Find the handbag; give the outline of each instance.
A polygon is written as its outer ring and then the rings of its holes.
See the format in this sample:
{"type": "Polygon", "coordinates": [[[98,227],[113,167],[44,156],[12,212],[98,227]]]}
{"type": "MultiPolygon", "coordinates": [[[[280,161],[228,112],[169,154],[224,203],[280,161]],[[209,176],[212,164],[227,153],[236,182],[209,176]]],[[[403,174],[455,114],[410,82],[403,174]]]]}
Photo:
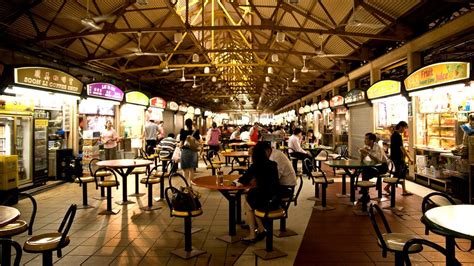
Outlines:
{"type": "Polygon", "coordinates": [[[200,149],[200,145],[198,141],[192,135],[188,135],[185,140],[183,147],[185,147],[194,151],[199,151],[200,149]]]}
{"type": "Polygon", "coordinates": [[[175,162],[176,162],[176,163],[180,161],[181,155],[181,149],[180,147],[176,147],[174,151],[173,152],[171,159],[175,162]]]}
{"type": "Polygon", "coordinates": [[[201,208],[201,204],[199,200],[201,196],[197,191],[195,191],[190,187],[182,187],[179,189],[173,189],[173,194],[172,198],[171,203],[173,210],[180,211],[190,212],[194,211],[202,209],[201,208]]]}

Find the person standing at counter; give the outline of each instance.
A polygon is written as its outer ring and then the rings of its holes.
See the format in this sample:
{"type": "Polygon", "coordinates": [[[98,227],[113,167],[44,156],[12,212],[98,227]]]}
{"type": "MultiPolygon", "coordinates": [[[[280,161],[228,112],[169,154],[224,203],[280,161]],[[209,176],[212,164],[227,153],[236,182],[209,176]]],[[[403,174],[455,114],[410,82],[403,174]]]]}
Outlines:
{"type": "Polygon", "coordinates": [[[113,125],[111,121],[107,121],[106,124],[106,128],[102,133],[101,140],[104,145],[105,155],[105,159],[108,160],[112,160],[116,159],[117,142],[119,139],[118,135],[113,127],[113,125]]]}
{"type": "Polygon", "coordinates": [[[198,167],[198,151],[193,150],[188,147],[184,145],[187,137],[190,136],[194,137],[196,141],[200,141],[200,135],[198,130],[193,130],[193,121],[189,118],[185,120],[185,128],[181,129],[179,138],[181,145],[182,149],[181,154],[181,167],[184,173],[184,176],[189,183],[193,178],[194,173],[194,169],[198,167]]]}
{"type": "Polygon", "coordinates": [[[158,126],[154,121],[150,119],[147,123],[144,130],[143,137],[144,138],[146,143],[146,147],[145,149],[147,154],[150,155],[154,153],[154,148],[156,147],[157,143],[158,129],[159,131],[158,126]]]}
{"type": "MultiPolygon", "coordinates": [[[[400,182],[402,185],[402,195],[411,195],[411,193],[406,190],[405,181],[406,175],[408,171],[408,167],[405,162],[405,157],[408,158],[409,162],[413,164],[413,160],[409,154],[404,147],[403,142],[402,136],[408,127],[408,123],[404,121],[400,121],[395,127],[390,139],[390,158],[394,164],[395,170],[394,176],[400,178],[400,182]]],[[[384,189],[388,193],[390,192],[389,188],[389,184],[387,184],[384,189]]]]}
{"type": "Polygon", "coordinates": [[[163,139],[164,139],[166,135],[165,134],[164,125],[164,121],[160,121],[160,123],[158,125],[158,130],[157,143],[158,143],[163,139]]]}

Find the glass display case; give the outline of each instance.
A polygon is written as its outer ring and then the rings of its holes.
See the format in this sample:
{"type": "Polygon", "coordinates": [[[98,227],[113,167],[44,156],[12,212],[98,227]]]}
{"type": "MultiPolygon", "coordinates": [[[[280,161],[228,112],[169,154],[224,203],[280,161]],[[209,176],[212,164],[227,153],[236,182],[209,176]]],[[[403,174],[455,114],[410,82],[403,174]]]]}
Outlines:
{"type": "MultiPolygon", "coordinates": [[[[401,121],[408,121],[408,108],[409,104],[405,97],[399,95],[390,97],[376,100],[373,101],[374,105],[375,121],[375,132],[378,137],[384,142],[389,143],[391,134],[393,131],[392,126],[396,124],[401,121]]],[[[404,138],[405,143],[408,143],[408,138],[404,138]]]]}
{"type": "Polygon", "coordinates": [[[424,146],[436,149],[452,150],[456,145],[456,144],[461,142],[461,138],[457,140],[458,132],[458,125],[456,114],[452,113],[425,113],[427,114],[420,113],[417,118],[419,122],[417,130],[417,146],[424,146]]]}

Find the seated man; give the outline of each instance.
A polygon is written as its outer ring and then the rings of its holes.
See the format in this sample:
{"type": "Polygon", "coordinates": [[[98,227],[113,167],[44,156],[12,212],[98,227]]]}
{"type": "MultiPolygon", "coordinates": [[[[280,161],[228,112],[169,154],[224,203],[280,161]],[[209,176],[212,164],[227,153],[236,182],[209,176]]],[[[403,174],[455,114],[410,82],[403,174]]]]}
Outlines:
{"type": "MultiPolygon", "coordinates": [[[[306,151],[301,147],[302,131],[300,128],[295,128],[293,132],[293,133],[288,140],[288,151],[290,155],[302,161],[306,158],[310,158],[312,161],[312,156],[306,151]]],[[[305,167],[303,167],[303,174],[309,174],[306,171],[305,167]]]]}
{"type": "MultiPolygon", "coordinates": [[[[177,145],[177,141],[175,139],[175,135],[171,132],[166,138],[162,139],[158,146],[160,148],[159,157],[161,159],[167,159],[171,160],[174,151],[177,145]]],[[[163,169],[165,169],[164,166],[163,169]]],[[[171,169],[174,170],[176,169],[171,169]]]]}
{"type": "Polygon", "coordinates": [[[293,196],[291,193],[296,185],[296,174],[292,166],[290,161],[286,155],[281,151],[273,147],[270,157],[270,160],[276,162],[277,164],[279,178],[280,190],[280,194],[281,198],[288,198],[293,196]]]}
{"type": "Polygon", "coordinates": [[[366,133],[364,142],[366,146],[360,149],[359,150],[361,156],[361,160],[368,160],[380,164],[372,168],[364,168],[362,175],[363,180],[367,180],[369,179],[385,173],[388,171],[388,160],[386,155],[381,146],[376,143],[376,135],[372,133],[366,133]]]}

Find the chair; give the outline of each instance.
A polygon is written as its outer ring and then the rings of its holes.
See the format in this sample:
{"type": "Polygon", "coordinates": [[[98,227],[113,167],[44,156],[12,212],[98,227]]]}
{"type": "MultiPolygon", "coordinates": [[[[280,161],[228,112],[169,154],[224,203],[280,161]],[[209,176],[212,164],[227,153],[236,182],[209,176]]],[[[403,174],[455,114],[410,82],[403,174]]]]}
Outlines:
{"type": "MultiPolygon", "coordinates": [[[[408,241],[407,241],[403,247],[403,251],[402,252],[404,260],[406,266],[411,266],[411,262],[409,258],[410,250],[411,249],[415,246],[419,245],[421,246],[425,245],[437,250],[438,251],[442,253],[443,255],[447,256],[447,250],[439,245],[433,242],[423,239],[412,239],[408,241]]],[[[446,265],[455,266],[461,265],[461,264],[456,258],[452,258],[455,260],[451,262],[446,261],[446,265]]]]}
{"type": "Polygon", "coordinates": [[[153,169],[152,168],[147,176],[147,177],[140,179],[140,183],[146,185],[144,186],[148,188],[148,202],[147,206],[141,207],[139,208],[146,211],[151,211],[156,210],[162,208],[159,206],[153,206],[153,185],[155,184],[162,183],[163,181],[161,177],[165,175],[167,173],[161,172],[161,176],[157,176],[158,172],[158,168],[162,167],[160,166],[162,165],[156,165],[153,169]]]}
{"type": "MultiPolygon", "coordinates": [[[[220,169],[222,165],[219,161],[215,161],[215,162],[211,159],[209,159],[213,157],[202,156],[203,159],[206,165],[206,168],[211,170],[211,174],[214,175],[216,175],[216,169],[220,169]]],[[[214,151],[210,150],[209,153],[210,154],[214,153],[214,151]]]]}
{"type": "MultiPolygon", "coordinates": [[[[102,161],[101,160],[97,158],[93,158],[89,163],[88,167],[90,176],[93,177],[93,173],[97,172],[96,175],[103,181],[105,177],[112,175],[113,174],[109,171],[106,171],[102,170],[102,168],[96,166],[96,163],[100,161],[102,161]]],[[[105,189],[103,188],[101,188],[100,193],[100,197],[94,197],[94,199],[98,200],[102,200],[106,199],[105,193],[105,189]]],[[[80,183],[79,183],[80,185],[82,184],[80,183]]],[[[86,190],[88,189],[86,188],[85,188],[86,190]]],[[[83,194],[84,196],[84,191],[83,194]]],[[[83,201],[84,203],[84,198],[83,201]]]]}
{"type": "Polygon", "coordinates": [[[116,173],[112,171],[112,169],[103,167],[101,170],[104,171],[104,170],[109,171],[113,174],[113,178],[105,180],[105,178],[101,180],[98,180],[99,176],[97,176],[97,172],[99,172],[99,170],[94,173],[94,180],[96,185],[96,189],[101,188],[105,188],[107,191],[107,198],[106,196],[107,204],[107,208],[106,210],[99,213],[99,215],[113,215],[117,214],[120,210],[113,210],[112,207],[112,187],[116,187],[118,190],[119,182],[116,173]]]}
{"type": "MultiPolygon", "coordinates": [[[[337,194],[335,195],[339,198],[349,197],[350,196],[346,194],[346,180],[347,172],[343,169],[338,168],[334,167],[333,170],[334,177],[335,176],[341,176],[342,181],[341,186],[341,194],[337,194]]],[[[334,157],[333,154],[329,154],[329,156],[333,158],[335,160],[348,160],[348,153],[346,152],[341,152],[341,154],[335,154],[338,155],[334,157]]],[[[346,150],[347,152],[347,147],[346,150]]]]}
{"type": "MultiPolygon", "coordinates": [[[[154,177],[160,179],[160,197],[156,197],[154,200],[158,202],[160,201],[164,201],[165,188],[164,185],[165,185],[164,178],[169,178],[172,174],[176,172],[177,169],[176,164],[173,160],[168,160],[165,167],[161,167],[166,171],[158,171],[158,167],[154,173],[154,177]]],[[[163,164],[166,161],[162,161],[163,164]]]]}
{"type": "Polygon", "coordinates": [[[286,215],[285,210],[282,208],[270,211],[270,206],[272,205],[272,201],[268,201],[268,207],[264,210],[254,210],[255,217],[261,218],[266,230],[266,244],[265,249],[258,249],[254,251],[256,258],[259,257],[265,260],[273,259],[281,257],[287,256],[287,254],[273,247],[273,220],[278,219],[283,219],[286,215]]]}
{"type": "MultiPolygon", "coordinates": [[[[440,192],[432,192],[427,195],[423,198],[421,207],[422,209],[422,213],[424,214],[429,210],[433,208],[441,206],[454,205],[456,204],[455,200],[450,196],[447,194],[440,192]]],[[[433,232],[439,234],[443,235],[445,234],[441,231],[437,231],[436,229],[432,229],[433,232]]],[[[428,235],[429,231],[428,227],[425,227],[425,234],[428,235]]]]}
{"type": "Polygon", "coordinates": [[[293,168],[296,174],[297,172],[298,174],[297,168],[297,164],[299,159],[296,157],[292,155],[292,154],[294,150],[291,148],[287,148],[287,153],[289,158],[292,163],[293,168]]]}
{"type": "Polygon", "coordinates": [[[373,182],[368,180],[359,181],[359,176],[357,176],[355,182],[355,188],[359,187],[361,190],[362,197],[361,198],[361,206],[362,204],[361,212],[355,211],[354,212],[355,214],[360,215],[367,215],[367,205],[370,201],[369,189],[373,187],[376,187],[376,183],[373,182]]]}
{"type": "Polygon", "coordinates": [[[28,253],[42,253],[42,257],[43,265],[53,265],[52,252],[57,250],[57,256],[62,257],[61,249],[69,245],[70,241],[68,234],[74,220],[75,215],[77,207],[74,203],[69,208],[64,217],[61,223],[57,232],[41,234],[30,238],[26,241],[23,247],[23,250],[28,253]]]}
{"type": "MultiPolygon", "coordinates": [[[[387,252],[393,252],[395,255],[395,265],[403,265],[404,257],[404,246],[408,241],[417,238],[411,235],[400,233],[396,233],[392,232],[390,227],[381,208],[376,204],[371,204],[369,211],[369,216],[377,237],[377,241],[378,245],[382,248],[382,255],[385,259],[387,256],[387,252]],[[379,216],[385,228],[385,232],[382,232],[379,227],[377,220],[377,216],[379,216]]],[[[406,254],[410,254],[422,252],[423,247],[419,244],[412,245],[406,250],[406,254]]]]}
{"type": "Polygon", "coordinates": [[[286,220],[288,217],[288,210],[292,202],[296,207],[298,198],[303,186],[303,180],[302,175],[298,175],[298,188],[295,195],[294,191],[295,193],[295,187],[288,187],[288,195],[292,195],[290,197],[281,199],[282,203],[282,206],[285,211],[285,215],[284,217],[280,219],[280,228],[277,230],[275,230],[274,235],[277,237],[287,237],[296,235],[298,234],[294,231],[286,228],[286,220]]]}
{"type": "Polygon", "coordinates": [[[2,248],[2,257],[1,261],[2,265],[10,265],[11,258],[10,254],[11,256],[10,248],[13,246],[16,252],[13,266],[19,266],[20,264],[21,259],[22,255],[22,250],[21,245],[17,242],[8,238],[0,238],[0,245],[2,248]],[[7,251],[5,247],[9,247],[7,251]]]}
{"type": "Polygon", "coordinates": [[[321,162],[326,161],[329,159],[329,155],[328,151],[324,150],[322,150],[314,159],[315,163],[316,161],[316,166],[319,168],[321,168],[321,162]]]}
{"type": "Polygon", "coordinates": [[[316,190],[319,190],[319,185],[321,185],[322,194],[321,205],[322,206],[314,206],[314,209],[320,210],[321,211],[334,210],[335,208],[331,206],[327,206],[326,203],[326,191],[329,184],[333,184],[335,179],[331,178],[327,178],[324,172],[318,166],[314,166],[309,158],[305,158],[303,162],[304,166],[307,170],[308,174],[312,181],[312,182],[315,186],[315,199],[316,197],[316,190]],[[315,172],[314,171],[315,169],[319,170],[315,172]]]}
{"type": "Polygon", "coordinates": [[[173,209],[172,198],[171,194],[177,193],[178,189],[171,184],[172,177],[177,177],[181,179],[188,188],[188,184],[185,178],[181,174],[175,173],[171,175],[169,180],[170,186],[166,188],[165,193],[166,201],[169,207],[170,211],[170,217],[184,218],[184,229],[185,243],[185,247],[171,251],[171,253],[175,255],[184,259],[189,259],[206,253],[206,251],[199,250],[192,247],[192,218],[202,215],[203,212],[202,209],[187,212],[185,211],[178,211],[173,209]]]}

